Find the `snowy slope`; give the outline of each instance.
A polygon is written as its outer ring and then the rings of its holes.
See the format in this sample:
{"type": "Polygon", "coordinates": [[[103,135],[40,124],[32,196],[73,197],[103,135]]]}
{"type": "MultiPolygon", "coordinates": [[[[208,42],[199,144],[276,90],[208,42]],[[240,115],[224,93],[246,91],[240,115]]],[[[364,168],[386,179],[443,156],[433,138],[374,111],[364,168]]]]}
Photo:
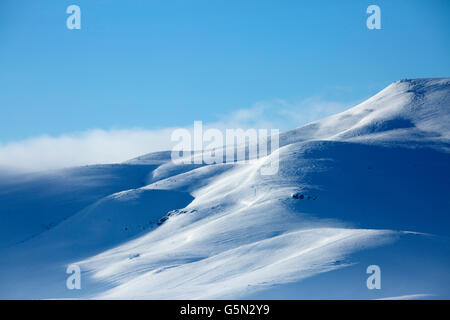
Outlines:
{"type": "Polygon", "coordinates": [[[9,245],[20,242],[35,236],[55,226],[92,203],[110,194],[126,189],[139,187],[147,184],[149,172],[157,167],[149,165],[132,166],[121,164],[113,165],[101,165],[89,166],[39,173],[16,175],[0,175],[0,200],[2,212],[0,218],[0,248],[9,245]]]}
{"type": "Polygon", "coordinates": [[[438,141],[449,142],[450,136],[450,114],[449,110],[450,100],[448,89],[450,81],[447,77],[440,79],[421,79],[397,81],[369,99],[358,105],[346,111],[281,134],[281,144],[285,144],[312,139],[367,142],[372,141],[391,141],[401,144],[415,142],[420,143],[438,141]]]}
{"type": "Polygon", "coordinates": [[[420,79],[396,82],[368,100],[349,110],[280,135],[280,148],[271,155],[245,163],[227,163],[211,165],[178,165],[171,162],[169,152],[145,155],[121,165],[123,171],[118,181],[112,166],[102,166],[102,183],[93,183],[88,190],[71,182],[77,171],[62,170],[69,179],[57,185],[59,192],[73,196],[66,199],[55,193],[41,200],[52,205],[32,219],[24,232],[17,221],[28,219],[31,207],[43,207],[33,196],[33,185],[43,189],[48,178],[32,178],[33,183],[4,183],[1,208],[1,224],[5,231],[1,238],[0,297],[51,298],[149,298],[153,299],[258,297],[271,298],[284,294],[283,298],[377,298],[423,294],[450,298],[450,280],[446,271],[450,265],[448,237],[450,231],[449,166],[450,79],[420,79]],[[381,293],[365,289],[365,268],[355,269],[359,261],[365,267],[370,264],[380,265],[387,280],[381,293]],[[65,288],[65,266],[77,263],[83,271],[83,289],[70,291],[65,288]],[[260,168],[270,161],[279,161],[279,174],[266,176],[260,174],[260,168]],[[53,220],[52,214],[76,200],[76,204],[53,220]],[[39,219],[56,222],[45,230],[37,227],[39,219]],[[405,277],[419,277],[425,281],[404,281],[405,277]],[[17,244],[31,233],[32,238],[17,244]],[[127,181],[128,185],[120,185],[119,181],[127,181]]]}

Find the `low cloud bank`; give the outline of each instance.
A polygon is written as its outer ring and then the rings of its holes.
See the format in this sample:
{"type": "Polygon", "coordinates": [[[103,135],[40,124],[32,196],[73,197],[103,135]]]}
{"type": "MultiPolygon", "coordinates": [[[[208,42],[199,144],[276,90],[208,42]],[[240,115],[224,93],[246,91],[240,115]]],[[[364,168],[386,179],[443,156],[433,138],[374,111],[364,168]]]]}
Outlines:
{"type": "Polygon", "coordinates": [[[79,133],[62,135],[54,137],[48,136],[41,136],[20,141],[0,145],[0,168],[7,170],[34,171],[61,168],[82,165],[112,163],[118,163],[149,152],[164,150],[171,146],[170,135],[173,129],[151,130],[138,129],[116,130],[104,130],[96,129],[79,133]]]}
{"type": "MultiPolygon", "coordinates": [[[[95,129],[77,133],[72,133],[55,136],[44,135],[23,140],[5,143],[0,143],[0,171],[6,172],[21,171],[37,171],[92,164],[119,163],[150,152],[170,150],[175,143],[170,140],[171,134],[176,128],[169,128],[154,130],[136,128],[132,129],[112,130],[95,129]]],[[[203,125],[207,128],[216,128],[220,130],[237,128],[274,129],[285,130],[294,128],[344,110],[350,105],[348,104],[324,100],[319,97],[314,97],[292,103],[282,99],[275,99],[256,103],[249,108],[239,110],[226,114],[218,115],[218,121],[203,125]]]]}

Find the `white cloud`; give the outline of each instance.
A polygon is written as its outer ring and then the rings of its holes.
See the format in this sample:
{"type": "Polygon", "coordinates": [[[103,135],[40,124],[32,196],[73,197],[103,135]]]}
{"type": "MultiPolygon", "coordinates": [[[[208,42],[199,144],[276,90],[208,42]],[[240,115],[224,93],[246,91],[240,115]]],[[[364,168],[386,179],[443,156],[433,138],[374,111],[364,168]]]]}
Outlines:
{"type": "Polygon", "coordinates": [[[54,137],[46,135],[15,142],[0,145],[0,168],[8,170],[23,170],[28,171],[53,169],[81,165],[91,164],[114,163],[121,162],[140,155],[153,151],[166,150],[170,144],[170,134],[173,129],[151,130],[136,129],[122,130],[104,130],[96,129],[78,133],[61,135],[54,137]]]}
{"type": "MultiPolygon", "coordinates": [[[[91,164],[117,163],[154,151],[170,150],[175,143],[170,141],[171,133],[176,128],[169,128],[157,130],[135,129],[110,130],[95,129],[77,133],[70,133],[57,136],[44,135],[23,140],[0,144],[0,169],[7,171],[17,170],[26,171],[44,170],[91,164]]],[[[281,99],[259,102],[246,109],[241,109],[228,114],[218,116],[218,121],[204,124],[204,128],[217,128],[221,130],[235,128],[276,129],[285,130],[295,128],[307,123],[344,110],[351,105],[328,101],[315,97],[295,102],[291,102],[281,99]]]]}
{"type": "Polygon", "coordinates": [[[295,101],[289,101],[282,99],[273,99],[256,103],[251,107],[247,109],[240,109],[229,114],[220,116],[220,125],[225,125],[226,127],[259,128],[276,128],[282,130],[286,130],[295,128],[345,110],[356,104],[345,103],[326,100],[320,97],[311,97],[306,99],[295,101]]]}

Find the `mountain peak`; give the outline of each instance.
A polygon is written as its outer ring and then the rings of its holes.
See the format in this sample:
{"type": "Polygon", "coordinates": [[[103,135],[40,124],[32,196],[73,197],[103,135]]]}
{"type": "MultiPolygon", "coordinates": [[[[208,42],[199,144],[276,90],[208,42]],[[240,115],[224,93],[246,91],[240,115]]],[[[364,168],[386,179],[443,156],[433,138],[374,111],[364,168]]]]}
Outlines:
{"type": "Polygon", "coordinates": [[[450,123],[450,78],[431,78],[427,79],[407,79],[396,81],[375,95],[356,106],[345,111],[287,132],[281,135],[282,145],[307,140],[352,140],[377,142],[378,141],[404,142],[419,141],[448,142],[450,135],[448,123],[450,123]]]}

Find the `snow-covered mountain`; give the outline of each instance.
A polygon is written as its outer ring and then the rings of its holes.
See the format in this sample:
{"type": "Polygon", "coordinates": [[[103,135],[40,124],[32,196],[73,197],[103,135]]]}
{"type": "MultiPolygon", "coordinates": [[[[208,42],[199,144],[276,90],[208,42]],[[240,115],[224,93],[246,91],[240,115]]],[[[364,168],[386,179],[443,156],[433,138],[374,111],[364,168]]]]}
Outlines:
{"type": "Polygon", "coordinates": [[[121,164],[92,166],[35,174],[3,176],[0,183],[0,298],[121,298],[168,299],[228,298],[343,298],[369,299],[412,295],[421,297],[450,298],[450,241],[450,79],[400,80],[354,108],[296,129],[279,134],[280,147],[270,155],[244,163],[238,162],[207,165],[180,165],[171,161],[170,152],[151,153],[121,164]],[[66,289],[66,267],[70,264],[80,265],[82,272],[82,290],[66,289]],[[370,265],[379,265],[382,273],[382,289],[368,291],[366,268],[370,265]],[[278,161],[278,175],[261,175],[259,170],[270,161],[278,161]]]}

